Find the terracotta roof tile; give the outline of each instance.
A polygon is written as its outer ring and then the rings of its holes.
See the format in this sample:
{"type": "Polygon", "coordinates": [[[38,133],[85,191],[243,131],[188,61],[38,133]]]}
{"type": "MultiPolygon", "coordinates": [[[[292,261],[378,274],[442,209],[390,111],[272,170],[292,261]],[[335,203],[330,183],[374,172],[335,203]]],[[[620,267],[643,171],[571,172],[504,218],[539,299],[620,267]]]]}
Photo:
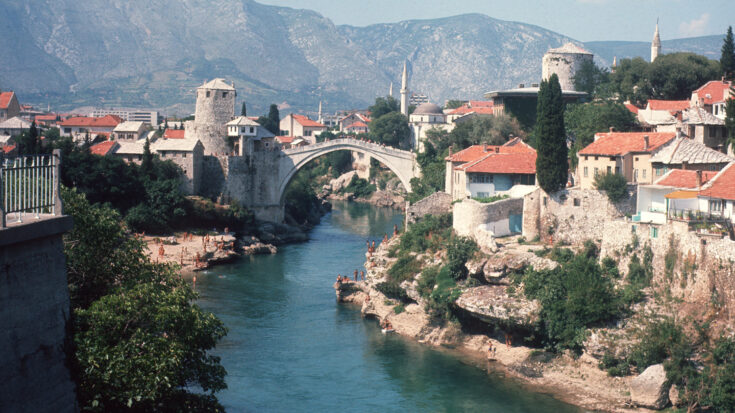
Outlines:
{"type": "Polygon", "coordinates": [[[520,140],[519,138],[515,138],[500,146],[492,145],[474,145],[445,158],[445,160],[456,162],[461,162],[465,163],[477,160],[485,156],[490,152],[503,153],[514,153],[531,152],[535,153],[534,149],[520,140]]]}
{"type": "Polygon", "coordinates": [[[596,140],[586,147],[579,151],[579,155],[602,155],[607,156],[622,155],[630,152],[649,153],[676,137],[676,132],[611,132],[607,133],[599,133],[595,135],[596,140]],[[644,136],[649,136],[649,146],[647,151],[644,151],[644,136]]]}
{"type": "Polygon", "coordinates": [[[364,123],[365,122],[359,121],[358,121],[351,123],[347,128],[347,129],[354,128],[366,128],[369,126],[364,123]]]}
{"type": "Polygon", "coordinates": [[[649,99],[648,102],[648,106],[651,110],[676,112],[684,110],[690,106],[690,101],[686,100],[661,100],[649,99]]]}
{"type": "Polygon", "coordinates": [[[166,129],[163,135],[163,138],[170,139],[184,139],[185,137],[185,130],[183,129],[166,129]]]}
{"type": "Polygon", "coordinates": [[[735,162],[728,165],[713,178],[711,179],[699,193],[700,196],[731,200],[735,200],[735,162]]]}
{"type": "Polygon", "coordinates": [[[625,103],[624,105],[628,110],[634,114],[638,114],[640,109],[636,106],[630,103],[625,103]]]}
{"type": "Polygon", "coordinates": [[[709,105],[724,101],[728,95],[728,91],[731,86],[731,82],[715,81],[710,81],[692,93],[696,94],[702,104],[709,105]]]}
{"type": "Polygon", "coordinates": [[[326,127],[326,126],[318,122],[314,121],[303,115],[298,115],[294,114],[293,116],[294,120],[298,122],[300,124],[305,127],[326,127]]]}
{"type": "Polygon", "coordinates": [[[516,174],[536,174],[536,153],[535,152],[497,153],[491,153],[480,160],[476,162],[470,162],[457,168],[462,169],[466,172],[475,173],[493,173],[516,174]]]}
{"type": "Polygon", "coordinates": [[[9,104],[11,100],[14,95],[14,92],[10,91],[6,92],[4,92],[0,93],[0,109],[7,109],[9,104]]]}
{"type": "Polygon", "coordinates": [[[295,138],[294,136],[277,136],[275,137],[276,141],[277,141],[282,144],[288,144],[292,143],[295,138]]]}
{"type": "MultiPolygon", "coordinates": [[[[667,186],[679,188],[688,188],[690,189],[697,188],[697,171],[693,170],[689,170],[673,169],[653,183],[656,185],[667,186]]],[[[706,183],[714,177],[719,171],[702,171],[702,180],[701,184],[706,183]]]]}
{"type": "Polygon", "coordinates": [[[71,117],[63,121],[58,125],[62,126],[92,127],[114,127],[123,122],[123,121],[119,116],[113,115],[107,115],[99,118],[81,116],[75,117],[71,117]]]}
{"type": "Polygon", "coordinates": [[[104,156],[108,155],[117,144],[115,141],[106,141],[94,145],[90,147],[90,153],[97,155],[104,156]]]}

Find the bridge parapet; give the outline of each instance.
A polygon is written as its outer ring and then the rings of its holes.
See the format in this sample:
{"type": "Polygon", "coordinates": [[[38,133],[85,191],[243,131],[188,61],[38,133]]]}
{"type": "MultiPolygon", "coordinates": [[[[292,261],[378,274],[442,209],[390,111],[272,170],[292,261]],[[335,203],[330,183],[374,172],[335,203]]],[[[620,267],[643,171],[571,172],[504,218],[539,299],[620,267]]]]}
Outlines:
{"type": "Polygon", "coordinates": [[[317,150],[334,146],[344,145],[357,146],[369,151],[395,156],[403,157],[408,159],[414,157],[414,152],[403,150],[380,144],[352,138],[338,138],[300,147],[282,150],[283,155],[293,155],[317,150]]]}

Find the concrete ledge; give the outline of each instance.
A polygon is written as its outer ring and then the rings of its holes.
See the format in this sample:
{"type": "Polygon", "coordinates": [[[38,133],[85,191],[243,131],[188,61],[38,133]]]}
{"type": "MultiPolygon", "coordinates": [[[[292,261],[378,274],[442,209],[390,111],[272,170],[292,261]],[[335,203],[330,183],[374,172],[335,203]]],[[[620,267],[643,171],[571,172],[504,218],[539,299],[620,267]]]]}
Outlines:
{"type": "Polygon", "coordinates": [[[67,232],[73,228],[73,221],[72,216],[51,216],[38,219],[32,218],[23,223],[13,224],[0,230],[0,247],[19,243],[60,234],[67,232]]]}

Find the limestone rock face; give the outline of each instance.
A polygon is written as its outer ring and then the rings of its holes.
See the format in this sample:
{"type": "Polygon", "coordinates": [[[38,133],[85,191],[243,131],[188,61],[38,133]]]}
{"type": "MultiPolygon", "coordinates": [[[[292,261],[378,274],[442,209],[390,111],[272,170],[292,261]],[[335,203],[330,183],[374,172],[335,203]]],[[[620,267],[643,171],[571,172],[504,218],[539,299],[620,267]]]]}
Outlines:
{"type": "Polygon", "coordinates": [[[343,174],[337,178],[331,180],[330,183],[331,191],[334,193],[338,192],[348,185],[352,179],[352,177],[356,175],[357,171],[350,171],[343,174]]]}
{"type": "Polygon", "coordinates": [[[537,322],[540,306],[538,302],[525,299],[519,296],[510,296],[505,286],[492,285],[470,288],[464,291],[455,304],[475,317],[489,323],[496,323],[500,321],[516,325],[520,327],[529,327],[537,322]]]}
{"type": "Polygon", "coordinates": [[[527,266],[533,266],[536,270],[557,268],[558,264],[554,261],[546,258],[539,257],[532,253],[525,251],[510,251],[506,252],[501,252],[493,255],[488,259],[483,268],[484,277],[487,282],[493,284],[507,284],[506,276],[512,272],[520,270],[527,266]]]}
{"type": "Polygon", "coordinates": [[[662,409],[669,403],[669,388],[666,384],[666,375],[665,370],[662,364],[657,364],[649,367],[642,373],[631,381],[630,386],[631,401],[636,406],[654,409],[662,409]]]}
{"type": "Polygon", "coordinates": [[[465,263],[465,267],[466,267],[470,276],[477,278],[483,276],[483,268],[487,260],[483,259],[479,259],[477,260],[471,260],[465,263]]]}

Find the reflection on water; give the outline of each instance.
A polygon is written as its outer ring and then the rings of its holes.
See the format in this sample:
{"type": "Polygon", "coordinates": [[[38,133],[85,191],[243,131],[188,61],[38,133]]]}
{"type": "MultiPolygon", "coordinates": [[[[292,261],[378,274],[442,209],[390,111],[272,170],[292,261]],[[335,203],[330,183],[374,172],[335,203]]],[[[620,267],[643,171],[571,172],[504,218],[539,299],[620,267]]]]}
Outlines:
{"type": "Polygon", "coordinates": [[[350,274],[364,263],[365,239],[378,240],[396,224],[400,225],[402,217],[393,210],[352,203],[335,204],[335,208],[312,233],[310,242],[279,248],[279,254],[250,257],[228,266],[218,267],[198,277],[197,288],[201,294],[200,305],[216,313],[227,325],[229,333],[216,350],[228,372],[227,381],[229,388],[218,396],[230,412],[302,412],[358,412],[453,411],[530,412],[554,410],[560,413],[578,410],[547,396],[525,392],[520,386],[452,356],[400,337],[383,335],[374,321],[364,320],[356,307],[337,304],[332,286],[337,274],[350,274]]]}

